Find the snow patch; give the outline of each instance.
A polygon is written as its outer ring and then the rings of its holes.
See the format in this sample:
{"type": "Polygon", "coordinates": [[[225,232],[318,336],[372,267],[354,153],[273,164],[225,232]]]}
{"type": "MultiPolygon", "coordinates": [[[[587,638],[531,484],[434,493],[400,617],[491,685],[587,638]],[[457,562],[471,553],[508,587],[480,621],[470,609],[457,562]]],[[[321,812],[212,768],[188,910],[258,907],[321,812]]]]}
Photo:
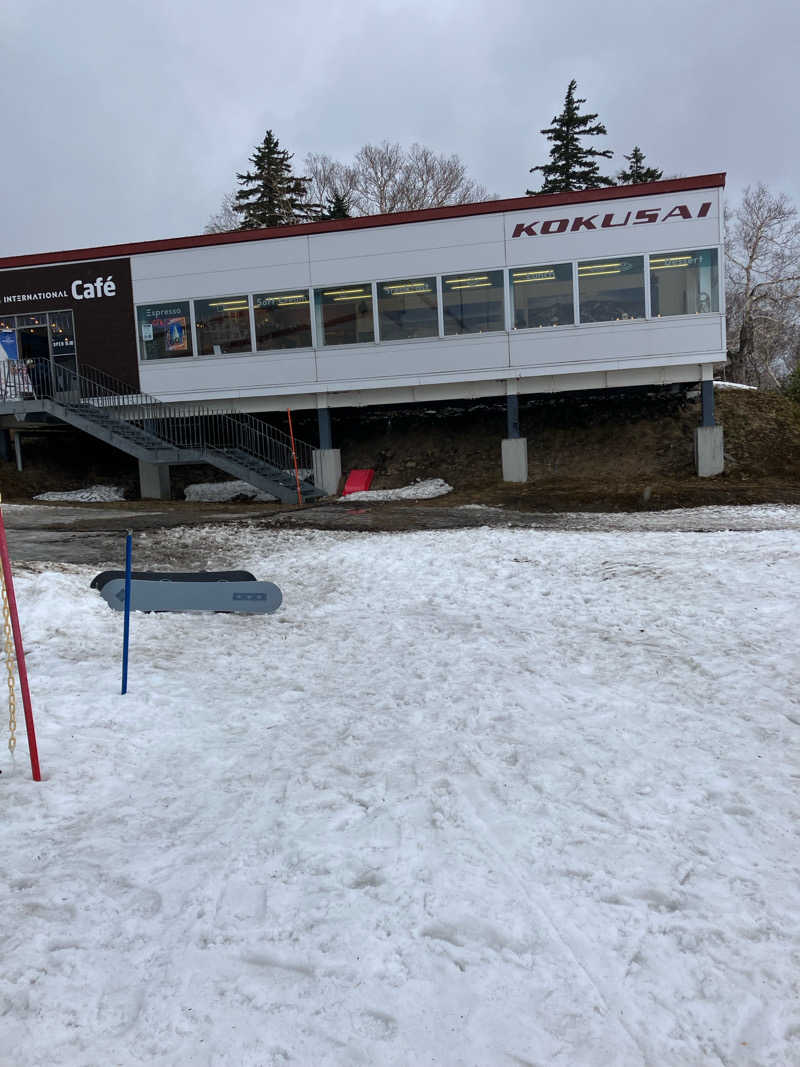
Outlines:
{"type": "Polygon", "coordinates": [[[185,490],[185,497],[186,501],[203,502],[226,502],[242,497],[257,501],[276,501],[276,497],[241,480],[210,483],[197,483],[187,486],[185,490]]]}
{"type": "Polygon", "coordinates": [[[33,499],[41,501],[64,502],[113,502],[125,500],[124,491],[121,487],[105,486],[94,486],[89,488],[75,491],[54,491],[36,495],[33,499]]]}
{"type": "Polygon", "coordinates": [[[714,388],[727,389],[733,389],[757,391],[757,387],[754,387],[738,383],[724,381],[718,380],[714,380],[714,388]]]}
{"type": "Polygon", "coordinates": [[[402,488],[382,490],[371,490],[352,493],[339,498],[340,501],[348,502],[355,501],[377,501],[430,499],[445,495],[453,491],[453,487],[441,479],[435,479],[423,480],[402,488]]]}

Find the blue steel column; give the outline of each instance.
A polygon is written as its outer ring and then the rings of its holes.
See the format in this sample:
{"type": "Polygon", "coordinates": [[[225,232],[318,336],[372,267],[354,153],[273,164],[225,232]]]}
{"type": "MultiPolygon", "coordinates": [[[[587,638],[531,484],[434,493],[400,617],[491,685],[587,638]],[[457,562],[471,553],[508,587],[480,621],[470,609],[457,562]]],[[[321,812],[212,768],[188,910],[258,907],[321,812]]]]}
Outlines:
{"type": "Polygon", "coordinates": [[[702,426],[707,427],[711,427],[716,426],[714,412],[714,384],[712,380],[704,380],[701,384],[702,426]]]}
{"type": "Polygon", "coordinates": [[[507,437],[510,439],[520,439],[519,412],[519,402],[518,395],[507,395],[507,437]]]}
{"type": "Polygon", "coordinates": [[[333,448],[330,412],[328,408],[318,408],[318,422],[320,446],[320,450],[329,450],[333,448]]]}

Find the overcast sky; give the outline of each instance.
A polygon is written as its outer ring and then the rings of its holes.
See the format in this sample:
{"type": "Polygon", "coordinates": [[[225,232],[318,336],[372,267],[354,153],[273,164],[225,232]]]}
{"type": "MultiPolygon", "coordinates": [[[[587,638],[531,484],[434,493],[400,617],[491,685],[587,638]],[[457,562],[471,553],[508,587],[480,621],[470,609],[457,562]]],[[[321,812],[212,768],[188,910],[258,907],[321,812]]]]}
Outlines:
{"type": "Polygon", "coordinates": [[[3,83],[2,256],[200,233],[268,127],[292,153],[299,173],[306,153],[317,150],[347,161],[362,144],[387,139],[461,155],[471,176],[501,197],[525,194],[531,166],[546,161],[548,146],[539,132],[561,108],[570,77],[609,131],[601,146],[613,148],[612,174],[637,142],[666,175],[728,171],[728,198],[735,201],[744,185],[761,180],[800,203],[800,139],[798,133],[800,6],[793,0],[674,0],[662,4],[620,0],[384,0],[80,0],[0,0],[0,77],[3,83]]]}

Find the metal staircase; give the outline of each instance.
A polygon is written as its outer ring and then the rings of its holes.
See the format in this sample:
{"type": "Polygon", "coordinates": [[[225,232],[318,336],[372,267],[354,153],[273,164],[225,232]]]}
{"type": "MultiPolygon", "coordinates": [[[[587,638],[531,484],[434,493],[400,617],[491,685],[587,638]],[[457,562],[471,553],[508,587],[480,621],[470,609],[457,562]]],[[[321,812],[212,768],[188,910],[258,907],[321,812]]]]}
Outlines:
{"type": "Polygon", "coordinates": [[[156,464],[208,463],[286,502],[298,501],[297,469],[302,500],[315,499],[325,494],[313,484],[312,447],[291,437],[245,413],[216,410],[206,406],[162,402],[94,368],[82,366],[81,374],[52,364],[48,359],[0,362],[0,412],[23,416],[42,412],[83,431],[140,460],[156,464]]]}

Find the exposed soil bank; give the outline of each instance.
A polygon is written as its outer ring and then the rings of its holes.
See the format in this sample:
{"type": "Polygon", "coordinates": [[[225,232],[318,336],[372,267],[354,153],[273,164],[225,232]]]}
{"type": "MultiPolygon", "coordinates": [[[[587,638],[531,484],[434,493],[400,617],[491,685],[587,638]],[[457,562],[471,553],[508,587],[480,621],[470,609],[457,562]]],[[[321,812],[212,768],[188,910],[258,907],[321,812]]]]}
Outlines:
{"type": "MultiPolygon", "coordinates": [[[[529,482],[524,485],[503,483],[500,468],[500,442],[507,432],[503,401],[337,410],[332,411],[334,445],[342,450],[343,468],[370,467],[377,471],[373,488],[395,488],[423,478],[442,477],[454,487],[452,495],[426,506],[448,508],[473,502],[525,512],[647,510],[717,504],[800,503],[800,406],[778,395],[740,390],[716,390],[717,417],[725,429],[726,470],[717,478],[698,479],[693,472],[693,432],[699,421],[699,402],[693,391],[652,390],[527,397],[520,398],[521,432],[528,440],[529,482]]],[[[81,489],[94,484],[122,485],[131,503],[138,497],[138,465],[129,457],[78,432],[64,431],[23,437],[24,471],[17,472],[13,461],[0,464],[0,489],[5,500],[24,502],[44,491],[81,489]]],[[[179,500],[187,483],[224,478],[214,467],[173,467],[173,495],[179,500]]],[[[299,412],[294,419],[297,435],[311,442],[318,440],[315,413],[299,412]]],[[[268,420],[283,429],[283,420],[276,416],[268,420]]],[[[210,519],[219,505],[207,505],[210,519]]],[[[263,513],[264,505],[252,505],[254,512],[263,513]]]]}

